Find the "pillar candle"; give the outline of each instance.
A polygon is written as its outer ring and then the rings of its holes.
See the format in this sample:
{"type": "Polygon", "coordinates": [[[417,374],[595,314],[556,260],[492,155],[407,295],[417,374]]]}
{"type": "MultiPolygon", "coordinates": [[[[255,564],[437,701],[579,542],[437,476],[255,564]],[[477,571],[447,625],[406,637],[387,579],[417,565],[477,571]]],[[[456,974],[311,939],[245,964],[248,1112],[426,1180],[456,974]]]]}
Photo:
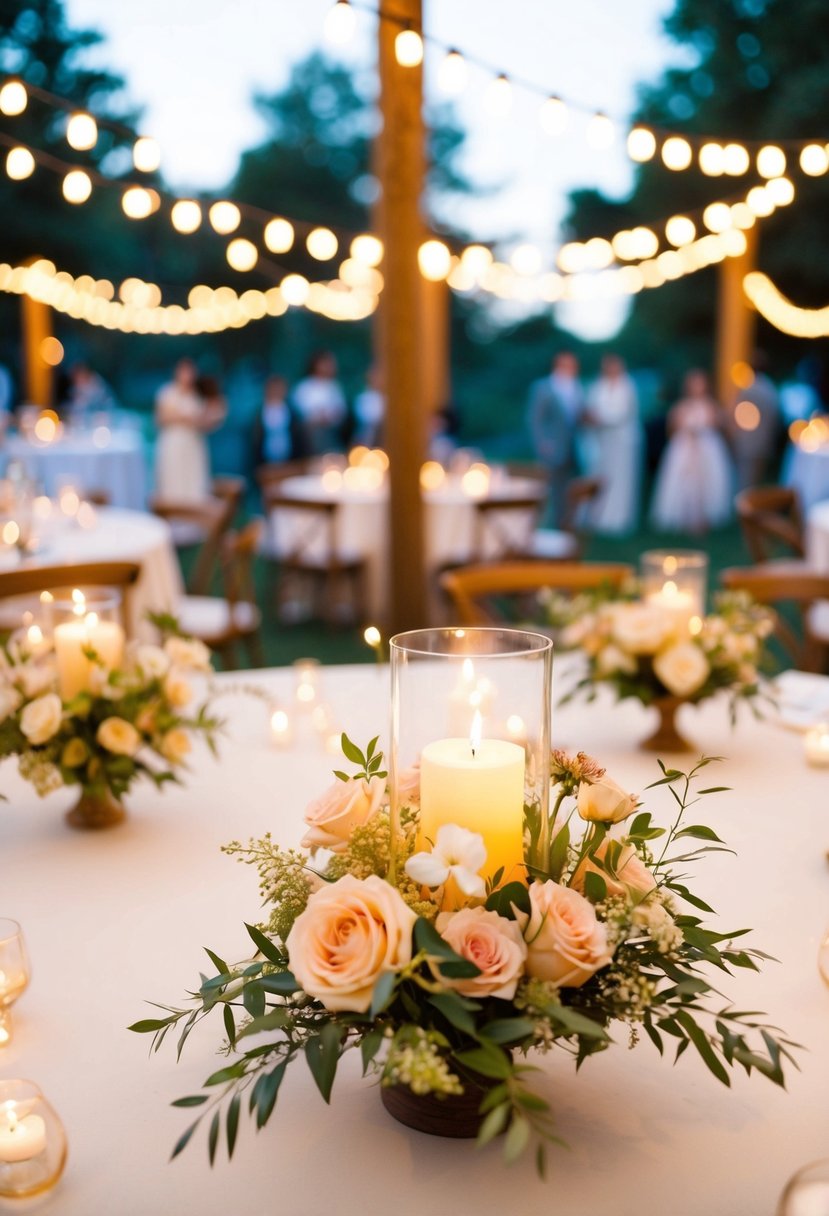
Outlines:
{"type": "Polygon", "coordinates": [[[63,622],[55,626],[54,641],[60,695],[63,700],[69,700],[79,693],[89,689],[94,665],[84,652],[94,650],[100,664],[109,669],[117,667],[122,660],[124,647],[124,632],[120,624],[114,621],[100,620],[96,613],[91,612],[70,621],[63,622]]]}
{"type": "Polygon", "coordinates": [[[4,1104],[3,1114],[0,1118],[0,1163],[11,1164],[28,1161],[42,1153],[46,1147],[46,1126],[42,1117],[36,1114],[30,1114],[18,1118],[17,1104],[11,1101],[4,1104]]]}

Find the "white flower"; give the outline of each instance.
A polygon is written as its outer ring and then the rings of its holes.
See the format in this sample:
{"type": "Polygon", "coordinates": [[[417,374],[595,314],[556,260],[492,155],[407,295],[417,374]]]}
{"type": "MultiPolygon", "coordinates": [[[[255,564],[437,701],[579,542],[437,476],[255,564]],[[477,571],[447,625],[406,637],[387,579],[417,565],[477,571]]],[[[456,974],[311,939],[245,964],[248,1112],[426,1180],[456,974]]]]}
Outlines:
{"type": "Polygon", "coordinates": [[[167,639],[164,648],[167,655],[173,665],[186,669],[198,670],[206,672],[210,670],[210,651],[200,640],[196,639],[173,636],[167,639]]]}
{"type": "Polygon", "coordinates": [[[19,707],[21,699],[20,695],[14,688],[4,685],[0,685],[0,722],[4,721],[19,707]]]}
{"type": "Polygon", "coordinates": [[[142,644],[136,647],[133,658],[135,665],[142,673],[146,677],[150,679],[160,679],[164,677],[169,669],[171,664],[169,656],[161,647],[151,644],[142,644]]]}
{"type": "Polygon", "coordinates": [[[672,646],[653,658],[653,672],[669,692],[678,697],[690,697],[704,685],[710,674],[710,664],[700,647],[689,641],[672,646]]]}
{"type": "Polygon", "coordinates": [[[13,682],[19,686],[26,700],[35,697],[53,688],[56,678],[56,670],[53,661],[48,661],[41,663],[28,663],[13,670],[13,682]]]}
{"type": "Polygon", "coordinates": [[[636,659],[616,644],[610,643],[602,648],[596,656],[595,660],[597,673],[604,676],[614,675],[618,673],[635,674],[637,667],[636,659]]]}
{"type": "Polygon", "coordinates": [[[621,647],[632,654],[654,655],[673,635],[676,629],[676,618],[655,604],[635,602],[628,604],[617,605],[613,618],[613,632],[615,640],[621,647]]]}
{"type": "Polygon", "coordinates": [[[406,861],[405,872],[415,882],[431,888],[442,886],[451,877],[464,895],[471,898],[484,898],[486,891],[485,882],[478,872],[484,867],[487,855],[482,835],[453,824],[444,824],[439,828],[432,851],[416,853],[406,861]]]}
{"type": "Polygon", "coordinates": [[[31,743],[37,745],[45,743],[55,735],[60,728],[62,719],[62,704],[59,696],[55,693],[48,693],[28,703],[22,711],[20,723],[21,731],[31,743]]]}
{"type": "Polygon", "coordinates": [[[97,742],[104,748],[111,753],[130,757],[135,755],[141,743],[140,735],[134,726],[123,718],[113,716],[102,721],[98,728],[96,735],[97,742]]]}

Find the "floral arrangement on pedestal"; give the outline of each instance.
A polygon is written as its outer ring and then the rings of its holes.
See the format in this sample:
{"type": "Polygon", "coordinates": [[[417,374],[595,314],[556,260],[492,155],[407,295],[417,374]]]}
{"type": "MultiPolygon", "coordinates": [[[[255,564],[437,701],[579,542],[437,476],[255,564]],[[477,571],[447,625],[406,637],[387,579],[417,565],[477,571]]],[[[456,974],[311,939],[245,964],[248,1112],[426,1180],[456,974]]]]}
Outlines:
{"type": "Polygon", "coordinates": [[[658,731],[644,744],[656,750],[689,750],[674,726],[674,712],[680,703],[698,703],[725,689],[731,696],[733,717],[739,700],[752,700],[760,694],[760,673],[765,661],[765,644],[774,629],[775,615],[742,592],[724,592],[715,597],[715,611],[700,617],[654,598],[638,599],[635,592],[618,598],[603,591],[581,594],[570,599],[550,593],[542,601],[561,648],[580,650],[587,658],[587,671],[563,701],[583,691],[594,698],[597,685],[608,684],[620,699],[632,697],[661,711],[658,731]]]}
{"type": "Polygon", "coordinates": [[[11,639],[0,652],[0,758],[17,754],[20,773],[42,796],[64,786],[79,786],[79,800],[66,817],[73,827],[109,827],[125,817],[121,800],[138,777],[144,776],[159,786],[177,780],[191,748],[193,733],[202,734],[213,749],[219,722],[210,713],[207,703],[195,706],[191,675],[210,671],[210,653],[200,641],[171,634],[162,645],[130,644],[116,665],[110,666],[92,645],[83,650],[84,684],[67,697],[53,646],[42,637],[33,648],[25,636],[11,639]]]}
{"type": "Polygon", "coordinates": [[[524,847],[533,861],[513,882],[489,868],[483,836],[454,824],[442,823],[431,842],[419,836],[420,776],[417,767],[399,776],[394,813],[376,739],[362,752],[343,735],[343,751],[358,771],[345,773],[305,810],[306,833],[298,849],[283,849],[269,837],[226,845],[225,852],[257,868],[266,914],[262,924],[245,926],[257,952],[245,961],[230,964],[208,949],[213,968],[186,1007],[161,1005],[161,1015],[134,1023],[131,1030],[152,1035],[156,1051],[174,1028],[179,1031],[179,1051],[201,1019],[220,1014],[228,1059],[205,1081],[205,1090],[172,1103],[200,1112],[175,1145],[175,1157],[204,1120],[212,1163],[224,1128],[230,1156],[244,1108],[260,1128],[269,1121],[288,1066],[303,1058],[323,1098],[329,1102],[340,1058],[358,1048],[364,1073],[379,1078],[382,1101],[396,1119],[424,1131],[489,1141],[504,1132],[504,1157],[513,1161],[534,1141],[538,1169],[544,1172],[546,1140],[555,1140],[553,1111],[534,1087],[529,1053],[564,1049],[578,1064],[610,1047],[615,1024],[632,1046],[644,1035],[660,1053],[696,1051],[715,1078],[728,1086],[730,1067],[757,1071],[779,1086],[795,1045],[752,1015],[733,1009],[717,988],[732,968],[755,968],[762,955],[735,942],[747,931],[708,929],[699,914],[713,910],[687,887],[686,867],[708,851],[725,848],[713,829],[685,821],[687,808],[712,789],[693,791],[707,758],[685,773],[663,766],[655,786],[670,786],[676,816],[667,830],[589,756],[553,753],[549,763],[553,802],[543,824],[528,810],[524,847]]]}

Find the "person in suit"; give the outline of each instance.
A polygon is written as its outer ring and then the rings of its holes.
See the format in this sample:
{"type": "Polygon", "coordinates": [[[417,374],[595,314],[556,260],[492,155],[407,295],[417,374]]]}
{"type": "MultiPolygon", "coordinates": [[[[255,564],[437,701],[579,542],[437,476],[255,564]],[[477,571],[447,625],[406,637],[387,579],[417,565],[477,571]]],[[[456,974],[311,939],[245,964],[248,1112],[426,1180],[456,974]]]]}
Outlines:
{"type": "Polygon", "coordinates": [[[548,515],[553,526],[560,526],[564,516],[567,484],[576,473],[575,436],[584,408],[584,398],[579,376],[579,366],[575,355],[569,351],[562,351],[554,358],[550,374],[536,381],[531,387],[528,408],[528,422],[537,459],[547,468],[549,476],[548,515]]]}
{"type": "Polygon", "coordinates": [[[737,470],[738,490],[762,484],[772,476],[783,437],[783,421],[779,395],[773,382],[766,373],[767,360],[763,352],[755,351],[751,363],[753,381],[738,392],[730,419],[730,434],[737,470]]]}
{"type": "Polygon", "coordinates": [[[288,380],[280,374],[271,374],[265,381],[262,407],[254,427],[253,446],[255,464],[276,464],[303,458],[309,454],[303,440],[303,429],[288,399],[288,380]]]}

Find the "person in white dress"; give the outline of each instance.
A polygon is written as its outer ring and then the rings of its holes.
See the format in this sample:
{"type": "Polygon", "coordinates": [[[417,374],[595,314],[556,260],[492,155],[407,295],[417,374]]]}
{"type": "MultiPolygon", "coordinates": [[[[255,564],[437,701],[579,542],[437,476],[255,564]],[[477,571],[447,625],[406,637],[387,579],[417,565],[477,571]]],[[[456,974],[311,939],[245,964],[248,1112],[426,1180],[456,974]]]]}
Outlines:
{"type": "Polygon", "coordinates": [[[342,448],[342,430],[347,414],[347,405],[344,393],[337,380],[337,364],[334,355],[326,350],[314,354],[310,359],[306,375],[294,388],[292,396],[293,404],[305,432],[308,447],[312,455],[319,455],[342,448]]]}
{"type": "Polygon", "coordinates": [[[668,416],[669,440],[659,464],[651,507],[651,524],[658,530],[699,534],[728,522],[732,514],[735,480],[733,463],[723,432],[726,420],[720,407],[711,394],[707,374],[693,369],[685,378],[682,397],[671,409],[668,416]]]}
{"type": "Polygon", "coordinates": [[[204,501],[210,494],[210,469],[206,435],[219,425],[224,415],[223,401],[218,394],[203,395],[199,390],[197,369],[192,360],[184,358],[176,364],[172,381],[161,388],[156,396],[155,415],[157,429],[155,486],[157,496],[169,501],[192,503],[204,501]]]}
{"type": "Polygon", "coordinates": [[[589,524],[596,533],[618,535],[631,532],[638,522],[642,452],[642,431],[636,387],[621,358],[614,354],[607,354],[602,360],[600,376],[590,388],[583,420],[586,429],[585,442],[589,475],[598,478],[601,483],[599,494],[590,511],[589,524]]]}

